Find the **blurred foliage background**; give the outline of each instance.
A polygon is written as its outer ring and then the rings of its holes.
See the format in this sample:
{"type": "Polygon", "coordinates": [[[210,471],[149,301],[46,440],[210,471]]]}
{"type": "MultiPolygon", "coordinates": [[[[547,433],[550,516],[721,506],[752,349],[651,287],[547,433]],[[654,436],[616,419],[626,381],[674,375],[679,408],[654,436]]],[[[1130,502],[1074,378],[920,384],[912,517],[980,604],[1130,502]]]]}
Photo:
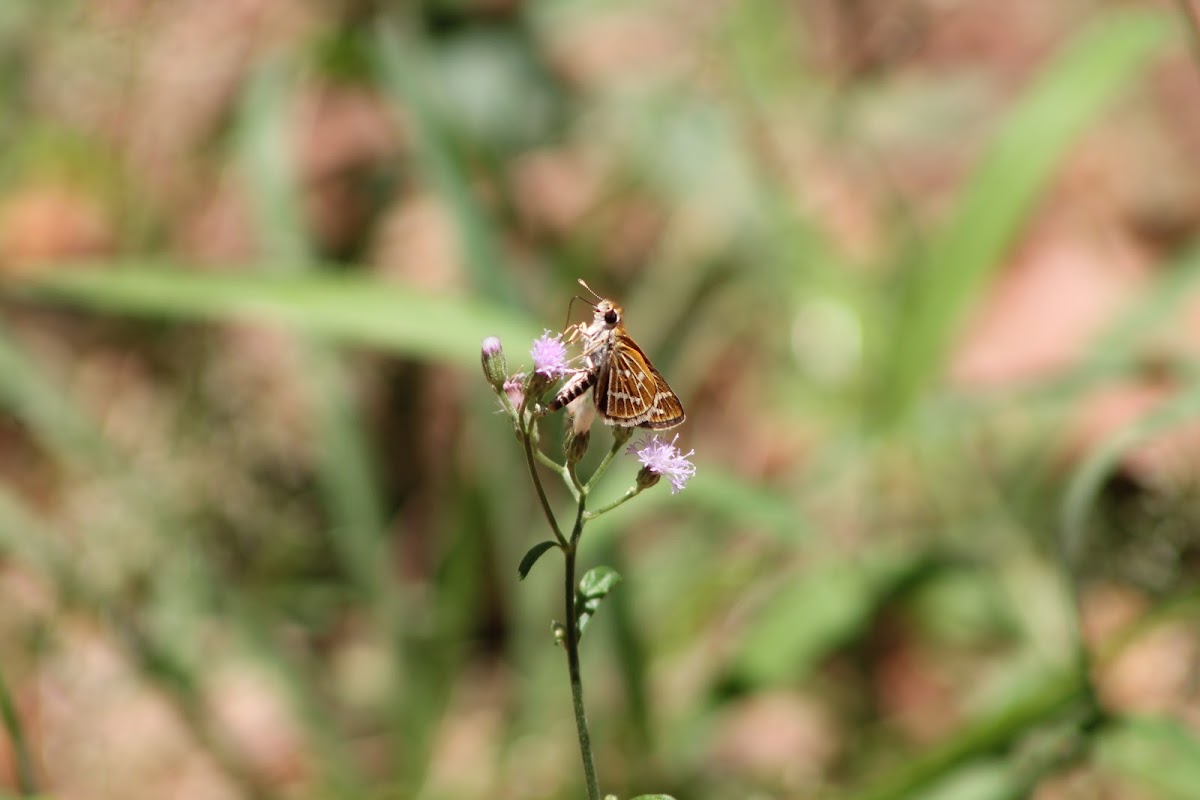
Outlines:
{"type": "MultiPolygon", "coordinates": [[[[7,795],[71,798],[569,798],[583,794],[566,675],[548,620],[563,612],[551,560],[518,585],[516,562],[545,533],[520,454],[477,367],[480,339],[500,334],[514,364],[541,330],[561,326],[577,276],[625,305],[629,327],[684,400],[699,475],[678,497],[659,487],[587,528],[582,567],[611,562],[626,576],[583,642],[585,685],[603,790],[694,798],[1196,798],[1200,779],[1198,434],[1200,329],[1200,70],[1189,2],[911,0],[8,0],[0,4],[0,473],[0,784],[7,795]]],[[[628,462],[605,478],[616,498],[636,471],[628,462]]]]}

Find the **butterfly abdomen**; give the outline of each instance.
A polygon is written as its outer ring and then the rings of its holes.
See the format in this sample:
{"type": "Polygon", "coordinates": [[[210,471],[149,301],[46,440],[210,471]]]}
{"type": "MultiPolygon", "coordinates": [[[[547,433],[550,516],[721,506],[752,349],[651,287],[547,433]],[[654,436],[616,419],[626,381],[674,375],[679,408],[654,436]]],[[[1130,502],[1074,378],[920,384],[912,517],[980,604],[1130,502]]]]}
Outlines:
{"type": "Polygon", "coordinates": [[[588,370],[579,372],[572,376],[556,395],[550,406],[550,411],[556,411],[564,407],[585,393],[596,381],[596,370],[588,370]]]}

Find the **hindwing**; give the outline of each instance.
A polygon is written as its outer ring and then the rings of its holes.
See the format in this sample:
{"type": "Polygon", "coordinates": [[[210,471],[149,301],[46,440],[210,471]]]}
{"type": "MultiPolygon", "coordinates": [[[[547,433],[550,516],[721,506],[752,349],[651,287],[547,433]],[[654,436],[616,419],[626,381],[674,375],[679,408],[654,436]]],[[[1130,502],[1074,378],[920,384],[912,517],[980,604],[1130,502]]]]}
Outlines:
{"type": "Polygon", "coordinates": [[[622,329],[613,332],[605,354],[600,359],[593,399],[597,409],[608,424],[644,427],[654,429],[670,429],[682,423],[686,416],[679,399],[639,346],[622,329]]]}

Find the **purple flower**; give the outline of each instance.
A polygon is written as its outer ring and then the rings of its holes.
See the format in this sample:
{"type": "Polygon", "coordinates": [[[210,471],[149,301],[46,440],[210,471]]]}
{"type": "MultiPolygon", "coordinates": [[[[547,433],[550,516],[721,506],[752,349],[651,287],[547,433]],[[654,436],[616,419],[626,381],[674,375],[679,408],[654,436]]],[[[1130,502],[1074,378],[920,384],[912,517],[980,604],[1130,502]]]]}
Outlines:
{"type": "Polygon", "coordinates": [[[551,380],[562,377],[568,371],[566,347],[561,340],[561,334],[552,335],[547,330],[541,337],[534,342],[531,351],[535,372],[551,380]]]}
{"type": "Polygon", "coordinates": [[[482,341],[481,349],[484,356],[494,356],[501,352],[502,347],[500,339],[494,336],[489,336],[482,341]]]}
{"type": "Polygon", "coordinates": [[[667,477],[672,485],[672,495],[683,490],[688,480],[695,474],[696,467],[687,459],[694,454],[694,449],[685,454],[680,452],[675,446],[678,434],[669,443],[662,441],[656,433],[650,438],[630,444],[626,452],[637,456],[643,466],[643,471],[667,477]]]}

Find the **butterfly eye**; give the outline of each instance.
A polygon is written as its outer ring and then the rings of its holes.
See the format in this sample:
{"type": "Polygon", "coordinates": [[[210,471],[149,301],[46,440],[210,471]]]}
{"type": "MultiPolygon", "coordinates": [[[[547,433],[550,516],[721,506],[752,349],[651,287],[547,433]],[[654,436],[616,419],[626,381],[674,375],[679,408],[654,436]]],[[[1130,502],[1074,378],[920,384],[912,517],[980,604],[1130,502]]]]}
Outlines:
{"type": "Polygon", "coordinates": [[[606,324],[611,326],[616,324],[618,320],[618,316],[615,310],[610,310],[605,313],[604,318],[606,324]]]}

